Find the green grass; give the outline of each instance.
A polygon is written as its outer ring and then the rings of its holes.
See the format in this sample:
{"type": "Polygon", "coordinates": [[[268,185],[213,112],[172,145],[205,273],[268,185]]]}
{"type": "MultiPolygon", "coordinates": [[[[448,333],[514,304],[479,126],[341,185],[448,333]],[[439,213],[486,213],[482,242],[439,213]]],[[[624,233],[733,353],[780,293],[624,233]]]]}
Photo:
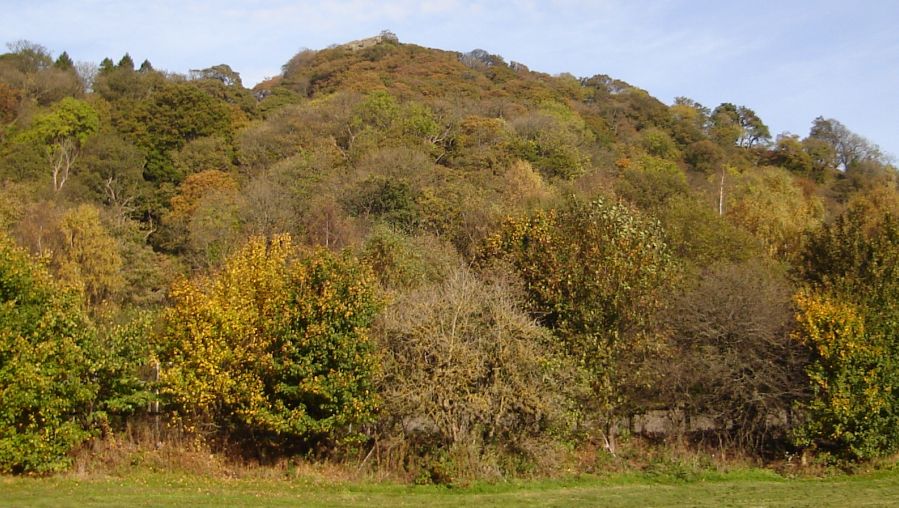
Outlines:
{"type": "Polygon", "coordinates": [[[823,507],[830,506],[899,506],[899,471],[885,471],[853,476],[841,476],[824,479],[785,479],[767,471],[743,471],[729,474],[718,474],[688,481],[655,478],[644,475],[618,475],[607,477],[586,477],[562,481],[518,482],[457,488],[429,486],[409,486],[385,483],[375,484],[346,483],[326,484],[303,480],[226,479],[154,473],[118,478],[83,480],[67,477],[43,479],[17,478],[0,478],[0,506],[80,507],[85,506],[187,506],[192,508],[208,506],[424,506],[429,508],[455,506],[617,506],[626,507],[685,506],[823,507]]]}

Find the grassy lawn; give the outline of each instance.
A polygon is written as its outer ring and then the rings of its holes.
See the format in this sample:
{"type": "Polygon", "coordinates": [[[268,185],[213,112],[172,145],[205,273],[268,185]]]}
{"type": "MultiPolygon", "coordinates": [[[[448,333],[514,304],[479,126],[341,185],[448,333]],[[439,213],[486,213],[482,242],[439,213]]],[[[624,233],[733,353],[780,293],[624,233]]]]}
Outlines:
{"type": "Polygon", "coordinates": [[[0,478],[0,505],[61,507],[104,506],[316,506],[421,506],[434,507],[457,506],[611,506],[634,507],[669,506],[784,506],[899,506],[899,471],[885,471],[855,476],[845,476],[823,479],[784,479],[767,471],[745,471],[682,482],[656,479],[638,475],[619,475],[605,478],[589,477],[564,481],[526,482],[456,488],[386,484],[325,484],[299,480],[218,479],[155,473],[119,478],[83,480],[67,477],[44,479],[0,478]]]}

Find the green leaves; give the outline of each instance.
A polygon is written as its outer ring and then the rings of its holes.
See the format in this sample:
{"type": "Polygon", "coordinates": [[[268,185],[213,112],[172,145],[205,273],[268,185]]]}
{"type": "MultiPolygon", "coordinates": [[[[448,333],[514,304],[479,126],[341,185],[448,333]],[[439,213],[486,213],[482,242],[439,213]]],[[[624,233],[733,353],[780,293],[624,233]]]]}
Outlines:
{"type": "Polygon", "coordinates": [[[372,376],[376,365],[367,331],[379,306],[374,293],[375,281],[370,271],[349,255],[338,255],[320,249],[298,256],[288,235],[267,240],[256,236],[227,262],[223,271],[211,278],[179,283],[173,290],[174,306],[167,311],[163,373],[164,392],[195,422],[209,421],[226,424],[230,430],[267,434],[280,438],[340,438],[349,432],[349,425],[370,420],[375,404],[372,376]]]}
{"type": "Polygon", "coordinates": [[[65,469],[70,461],[69,452],[90,436],[84,425],[98,388],[89,378],[89,361],[84,348],[93,339],[93,331],[76,298],[53,282],[43,267],[37,265],[0,233],[0,472],[48,473],[65,469]]]}
{"type": "Polygon", "coordinates": [[[114,120],[117,128],[131,137],[137,145],[146,151],[148,158],[145,175],[149,180],[178,182],[185,177],[175,168],[171,159],[171,152],[180,149],[189,141],[208,136],[219,136],[227,140],[233,138],[232,123],[232,113],[226,105],[190,83],[167,83],[148,98],[134,103],[123,103],[116,109],[114,120]]]}
{"type": "Polygon", "coordinates": [[[865,459],[887,455],[899,449],[899,363],[899,312],[896,303],[899,292],[899,274],[895,271],[899,257],[899,226],[891,216],[862,203],[855,203],[843,214],[813,237],[805,256],[805,275],[811,287],[797,296],[799,330],[795,335],[796,339],[811,348],[813,355],[807,370],[813,392],[812,400],[802,406],[807,412],[807,418],[794,437],[800,444],[827,447],[848,458],[865,459]]]}
{"type": "Polygon", "coordinates": [[[563,209],[537,213],[529,217],[508,220],[500,233],[488,239],[484,255],[485,260],[500,259],[509,262],[525,283],[531,312],[544,324],[554,331],[571,355],[592,373],[599,405],[609,408],[615,404],[616,386],[623,372],[618,371],[620,362],[646,345],[645,337],[662,302],[661,292],[673,274],[671,259],[657,224],[642,219],[624,205],[609,203],[602,199],[586,202],[571,199],[563,209]]]}
{"type": "Polygon", "coordinates": [[[76,142],[79,147],[94,133],[99,129],[99,117],[97,113],[88,103],[70,97],[66,97],[53,105],[50,112],[38,117],[26,135],[31,136],[50,146],[61,143],[68,139],[76,142]]]}

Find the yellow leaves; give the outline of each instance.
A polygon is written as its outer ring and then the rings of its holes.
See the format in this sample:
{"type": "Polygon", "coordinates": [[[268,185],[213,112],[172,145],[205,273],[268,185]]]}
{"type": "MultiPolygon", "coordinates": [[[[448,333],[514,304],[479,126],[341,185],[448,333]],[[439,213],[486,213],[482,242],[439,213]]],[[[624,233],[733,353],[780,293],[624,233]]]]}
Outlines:
{"type": "Polygon", "coordinates": [[[813,356],[806,369],[812,388],[812,400],[803,405],[808,411],[807,421],[798,432],[800,439],[818,438],[841,443],[852,454],[858,457],[872,456],[884,452],[884,446],[893,446],[884,441],[883,429],[894,427],[890,410],[894,403],[891,390],[895,377],[888,340],[877,326],[876,315],[872,316],[870,309],[830,294],[815,293],[805,290],[793,297],[799,312],[796,317],[797,329],[793,335],[794,339],[810,347],[813,356]],[[871,329],[866,329],[866,319],[870,319],[871,329]]]}
{"type": "Polygon", "coordinates": [[[334,425],[334,418],[355,421],[362,415],[348,405],[355,390],[369,388],[374,364],[366,331],[377,309],[374,275],[348,254],[339,256],[325,250],[297,253],[288,235],[271,238],[253,238],[228,260],[219,274],[174,284],[171,295],[175,303],[167,312],[170,364],[164,379],[167,393],[189,410],[218,420],[233,421],[278,433],[291,432],[301,434],[320,422],[305,412],[310,399],[323,401],[313,413],[321,416],[321,425],[334,425]]]}
{"type": "Polygon", "coordinates": [[[124,281],[121,272],[123,262],[116,242],[103,225],[100,218],[100,211],[92,205],[83,204],[64,212],[58,227],[63,239],[62,245],[54,257],[54,261],[62,278],[72,286],[84,292],[94,303],[98,303],[122,288],[124,281]]]}
{"type": "Polygon", "coordinates": [[[796,317],[800,329],[792,336],[799,342],[814,348],[821,357],[825,359],[836,357],[845,360],[848,356],[875,352],[873,346],[866,343],[864,321],[858,310],[853,304],[804,291],[797,294],[794,299],[799,311],[796,317]]]}
{"type": "Polygon", "coordinates": [[[737,177],[735,186],[730,192],[735,199],[728,199],[725,208],[728,217],[731,221],[757,237],[764,245],[772,257],[791,260],[801,251],[803,233],[812,230],[822,222],[824,209],[822,203],[815,197],[806,195],[793,177],[783,170],[775,168],[762,168],[756,171],[737,177]]]}

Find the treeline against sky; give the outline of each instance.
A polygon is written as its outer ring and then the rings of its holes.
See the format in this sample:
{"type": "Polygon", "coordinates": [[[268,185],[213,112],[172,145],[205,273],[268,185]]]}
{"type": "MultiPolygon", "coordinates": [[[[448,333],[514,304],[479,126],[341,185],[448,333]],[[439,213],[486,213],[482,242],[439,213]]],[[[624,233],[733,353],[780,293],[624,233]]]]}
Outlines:
{"type": "Polygon", "coordinates": [[[580,447],[597,442],[614,454],[636,420],[649,412],[677,411],[684,423],[665,432],[758,458],[802,450],[836,462],[888,456],[899,448],[899,235],[896,167],[870,142],[834,119],[813,118],[808,134],[773,133],[750,107],[726,103],[710,108],[683,97],[668,106],[632,85],[607,77],[548,76],[479,50],[463,54],[402,44],[390,33],[367,44],[301,51],[284,65],[282,74],[248,90],[228,64],[173,75],[126,56],[92,65],[20,40],[0,60],[0,472],[41,473],[65,470],[84,443],[108,438],[151,416],[218,449],[268,456],[318,455],[363,463],[373,450],[391,470],[425,482],[555,471],[580,447]]]}

